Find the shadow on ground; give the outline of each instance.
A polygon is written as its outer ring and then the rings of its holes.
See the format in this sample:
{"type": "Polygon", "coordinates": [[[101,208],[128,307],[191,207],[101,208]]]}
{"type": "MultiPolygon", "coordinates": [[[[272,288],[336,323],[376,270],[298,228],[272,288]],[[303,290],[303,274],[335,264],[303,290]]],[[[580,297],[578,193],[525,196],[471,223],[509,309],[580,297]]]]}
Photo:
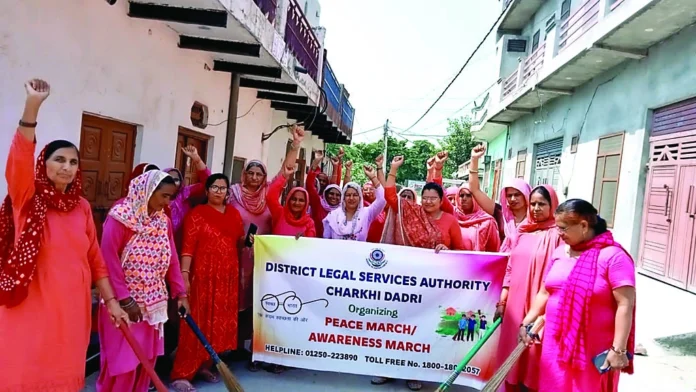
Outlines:
{"type": "Polygon", "coordinates": [[[654,341],[658,344],[666,349],[678,352],[680,354],[686,356],[696,356],[696,331],[691,333],[671,336],[667,337],[659,338],[654,341]]]}

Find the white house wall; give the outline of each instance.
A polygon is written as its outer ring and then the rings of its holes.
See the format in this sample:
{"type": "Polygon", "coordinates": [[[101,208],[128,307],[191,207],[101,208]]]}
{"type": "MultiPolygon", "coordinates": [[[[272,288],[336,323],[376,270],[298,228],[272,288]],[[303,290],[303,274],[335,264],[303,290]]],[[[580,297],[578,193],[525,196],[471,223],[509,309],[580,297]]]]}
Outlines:
{"type": "MultiPolygon", "coordinates": [[[[79,145],[82,114],[88,113],[138,125],[138,133],[134,162],[152,162],[162,166],[171,166],[175,158],[178,128],[182,126],[212,136],[208,162],[213,171],[222,171],[225,143],[226,124],[199,129],[191,126],[190,109],[195,100],[209,106],[209,124],[216,124],[226,120],[229,98],[230,74],[206,70],[206,65],[212,68],[212,58],[205,53],[178,49],[178,36],[162,23],[129,18],[126,13],[127,1],[121,1],[110,7],[105,1],[87,0],[53,1],[29,0],[5,0],[0,18],[0,127],[0,156],[6,157],[9,144],[22,112],[25,95],[23,81],[35,77],[44,78],[52,84],[52,94],[41,110],[37,135],[39,147],[54,139],[67,139],[79,145]]],[[[6,181],[0,181],[0,195],[6,192],[6,181]]],[[[4,172],[5,158],[0,160],[4,172]]]]}
{"type": "Polygon", "coordinates": [[[244,158],[248,161],[253,160],[260,160],[265,162],[262,155],[261,134],[271,132],[272,115],[273,111],[270,106],[270,101],[266,100],[260,100],[256,98],[257,90],[252,88],[240,88],[238,102],[235,144],[234,149],[234,156],[244,158]]]}
{"type": "Polygon", "coordinates": [[[592,201],[598,142],[598,137],[625,131],[625,135],[613,232],[618,240],[637,255],[639,243],[646,175],[645,165],[647,161],[650,110],[696,96],[696,56],[696,27],[690,27],[661,44],[650,49],[648,57],[640,61],[628,62],[586,84],[569,96],[557,99],[510,125],[510,147],[513,151],[511,159],[506,161],[503,178],[513,178],[517,151],[526,148],[528,152],[525,179],[530,180],[533,166],[534,144],[564,136],[564,149],[561,164],[561,189],[557,189],[560,198],[564,201],[564,187],[568,188],[567,198],[581,198],[592,201]],[[580,132],[580,137],[577,154],[570,154],[571,138],[580,132]]]}

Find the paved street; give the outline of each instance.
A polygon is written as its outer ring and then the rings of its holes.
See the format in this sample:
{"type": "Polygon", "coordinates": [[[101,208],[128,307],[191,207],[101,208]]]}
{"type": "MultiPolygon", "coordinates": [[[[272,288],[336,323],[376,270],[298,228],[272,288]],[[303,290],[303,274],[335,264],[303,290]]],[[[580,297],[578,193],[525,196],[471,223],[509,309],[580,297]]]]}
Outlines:
{"type": "MultiPolygon", "coordinates": [[[[636,357],[636,375],[622,377],[620,392],[696,392],[696,315],[696,296],[667,286],[648,278],[638,275],[637,324],[638,322],[637,339],[648,351],[648,357],[636,357]],[[688,339],[670,339],[671,350],[658,346],[654,339],[690,334],[688,339]],[[683,355],[683,351],[690,351],[691,355],[683,355]]],[[[340,392],[376,391],[385,392],[408,391],[403,380],[380,386],[370,385],[370,377],[345,374],[294,369],[278,375],[262,371],[253,374],[246,370],[243,362],[231,363],[231,369],[238,378],[246,391],[276,391],[282,389],[286,391],[317,392],[331,391],[340,392]]],[[[205,392],[225,392],[224,386],[199,383],[196,387],[205,392]]],[[[87,391],[94,391],[94,374],[88,381],[87,391]]],[[[451,392],[468,392],[472,389],[460,387],[453,387],[451,392]]],[[[432,391],[437,387],[433,384],[426,384],[422,391],[432,391]]]]}

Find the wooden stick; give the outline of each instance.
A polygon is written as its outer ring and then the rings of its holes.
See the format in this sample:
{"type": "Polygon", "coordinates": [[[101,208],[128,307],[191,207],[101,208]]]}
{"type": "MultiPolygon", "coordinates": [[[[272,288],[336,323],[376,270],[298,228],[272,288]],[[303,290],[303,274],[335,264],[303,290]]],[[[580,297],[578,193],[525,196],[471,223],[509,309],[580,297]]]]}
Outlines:
{"type": "MultiPolygon", "coordinates": [[[[243,388],[234,375],[219,357],[210,344],[200,329],[189,314],[185,314],[184,319],[215,363],[216,367],[222,378],[227,390],[230,392],[244,392],[243,388]]],[[[181,314],[185,313],[185,310],[180,309],[181,314]]]]}
{"type": "MultiPolygon", "coordinates": [[[[519,342],[513,351],[501,366],[491,378],[481,392],[495,392],[504,382],[507,376],[521,356],[525,352],[528,347],[524,342],[519,342]]],[[[537,338],[539,333],[545,324],[545,317],[541,316],[535,322],[528,335],[533,338],[537,338]]]]}
{"type": "Polygon", "coordinates": [[[152,365],[130,330],[126,322],[121,322],[119,327],[125,338],[133,350],[136,356],[139,360],[144,369],[150,377],[154,385],[158,392],[168,392],[169,390],[157,375],[152,365]]]}

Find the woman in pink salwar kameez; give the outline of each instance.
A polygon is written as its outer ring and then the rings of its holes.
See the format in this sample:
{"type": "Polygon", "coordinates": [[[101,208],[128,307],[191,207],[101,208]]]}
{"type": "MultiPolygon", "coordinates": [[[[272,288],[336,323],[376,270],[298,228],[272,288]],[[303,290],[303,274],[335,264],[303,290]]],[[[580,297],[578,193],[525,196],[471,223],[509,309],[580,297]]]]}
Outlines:
{"type": "Polygon", "coordinates": [[[563,203],[556,211],[555,220],[561,236],[567,245],[562,245],[554,252],[544,284],[527,316],[523,319],[523,324],[531,323],[545,313],[546,325],[541,359],[540,392],[617,392],[620,372],[633,373],[633,362],[627,357],[634,352],[635,338],[635,269],[633,260],[620,244],[616,243],[604,220],[597,215],[597,211],[588,201],[572,199],[563,203]],[[606,372],[600,373],[593,362],[594,357],[606,352],[606,359],[599,367],[606,372]]]}
{"type": "MultiPolygon", "coordinates": [[[[529,199],[531,188],[527,182],[520,178],[514,178],[506,181],[500,191],[498,203],[489,197],[481,190],[478,175],[471,175],[469,181],[469,188],[473,196],[476,201],[484,211],[495,218],[498,225],[499,231],[503,231],[502,242],[500,246],[500,252],[509,252],[517,240],[518,234],[517,226],[526,218],[528,209],[529,199]]],[[[486,150],[484,146],[480,145],[473,149],[471,155],[470,174],[478,173],[478,160],[485,155],[486,150]]]]}
{"type": "MultiPolygon", "coordinates": [[[[497,355],[498,368],[505,361],[517,345],[516,336],[523,318],[542,286],[543,277],[553,252],[562,241],[555,224],[553,213],[558,205],[558,200],[554,189],[549,185],[543,185],[535,188],[531,193],[527,218],[517,228],[518,235],[511,251],[496,317],[499,317],[502,309],[503,320],[497,355]]],[[[505,387],[506,392],[522,390],[539,391],[539,358],[542,351],[538,344],[527,349],[507,376],[505,387]]]]}
{"type": "MultiPolygon", "coordinates": [[[[244,229],[247,233],[251,224],[257,227],[256,235],[270,234],[272,230],[272,216],[266,201],[267,193],[270,183],[266,166],[258,160],[252,160],[246,164],[240,184],[233,184],[230,188],[230,196],[228,201],[241,215],[244,225],[244,229]]],[[[240,349],[244,347],[245,341],[251,339],[253,326],[252,314],[254,257],[253,248],[242,248],[240,264],[239,317],[239,337],[238,342],[240,349]]],[[[286,154],[284,165],[294,167],[299,150],[304,137],[304,129],[299,126],[292,126],[293,141],[286,154]]],[[[258,371],[260,368],[258,363],[253,362],[249,364],[249,371],[258,371]]],[[[285,177],[282,167],[277,176],[285,177]]]]}
{"type": "MultiPolygon", "coordinates": [[[[179,300],[178,305],[188,311],[189,306],[172,233],[171,223],[164,211],[176,189],[174,181],[168,174],[160,171],[149,171],[134,179],[131,183],[128,195],[124,201],[112,208],[104,225],[102,240],[102,250],[116,297],[132,322],[129,327],[142,349],[154,365],[158,356],[164,353],[163,327],[168,318],[167,311],[168,294],[179,300]],[[172,292],[167,292],[167,282],[172,292]]],[[[100,307],[98,324],[101,353],[100,359],[101,369],[97,383],[97,392],[143,392],[148,390],[150,379],[121,332],[108,322],[104,308],[100,307]]]]}

